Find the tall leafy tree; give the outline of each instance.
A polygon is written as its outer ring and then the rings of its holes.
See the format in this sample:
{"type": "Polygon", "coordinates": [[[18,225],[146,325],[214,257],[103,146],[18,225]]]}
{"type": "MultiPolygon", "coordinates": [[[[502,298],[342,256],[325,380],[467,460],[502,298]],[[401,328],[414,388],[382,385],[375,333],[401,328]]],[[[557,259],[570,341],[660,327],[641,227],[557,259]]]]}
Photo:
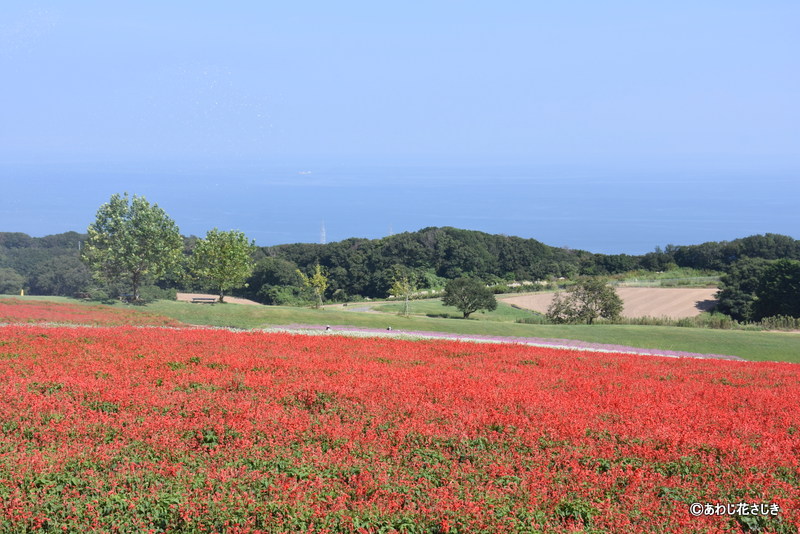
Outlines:
{"type": "Polygon", "coordinates": [[[771,263],[764,271],[758,286],[755,291],[756,300],[753,304],[753,319],[758,320],[768,317],[783,315],[784,316],[800,317],[800,261],[785,259],[780,259],[771,263]]]}
{"type": "Polygon", "coordinates": [[[177,224],[156,204],[150,204],[144,197],[134,195],[131,199],[126,192],[124,195],[114,194],[108,203],[102,205],[98,210],[95,221],[88,227],[88,239],[82,251],[82,258],[99,281],[107,283],[126,283],[130,288],[130,298],[135,301],[140,300],[140,288],[145,281],[161,278],[179,265],[183,243],[177,224]]]}
{"type": "Polygon", "coordinates": [[[322,267],[318,263],[315,265],[314,272],[310,276],[305,274],[301,270],[296,271],[301,278],[305,287],[312,290],[315,296],[315,307],[319,309],[322,307],[324,294],[329,284],[329,280],[322,267]]]}
{"type": "Polygon", "coordinates": [[[215,228],[208,232],[205,238],[198,241],[193,251],[191,264],[193,274],[218,291],[220,302],[224,302],[224,292],[235,288],[242,287],[253,272],[254,263],[253,256],[256,248],[253,242],[248,240],[244,233],[236,230],[222,231],[215,228]]]}
{"type": "Polygon", "coordinates": [[[400,266],[395,266],[395,276],[393,280],[392,286],[389,292],[392,296],[398,299],[402,298],[404,301],[402,315],[408,316],[410,312],[409,302],[412,295],[416,289],[415,276],[406,269],[401,268],[400,266]]]}
{"type": "Polygon", "coordinates": [[[449,306],[454,306],[462,312],[465,319],[469,318],[470,314],[483,309],[490,311],[497,309],[497,302],[493,293],[478,279],[461,277],[450,281],[445,286],[445,290],[442,299],[443,304],[449,306]]]}
{"type": "Polygon", "coordinates": [[[287,260],[276,257],[267,257],[260,260],[255,264],[253,273],[248,280],[245,292],[249,298],[268,304],[277,305],[297,304],[301,301],[302,287],[302,281],[297,273],[297,265],[287,260]]]}
{"type": "Polygon", "coordinates": [[[0,294],[19,294],[21,290],[23,290],[26,284],[26,279],[13,269],[9,268],[0,268],[0,294]]]}
{"type": "Polygon", "coordinates": [[[601,278],[588,278],[580,281],[566,290],[565,294],[557,293],[547,312],[548,318],[554,322],[559,323],[585,322],[590,325],[598,318],[605,318],[613,320],[619,318],[623,309],[623,304],[613,287],[609,286],[606,281],[601,278]]]}
{"type": "Polygon", "coordinates": [[[65,255],[61,254],[39,263],[30,279],[30,289],[32,294],[49,295],[73,295],[77,293],[86,292],[91,283],[92,276],[90,271],[85,264],[80,261],[77,255],[65,255]]]}
{"type": "Polygon", "coordinates": [[[752,258],[746,257],[735,262],[729,266],[726,273],[720,279],[720,289],[717,294],[718,302],[716,310],[730,316],[738,321],[748,321],[755,320],[753,306],[757,298],[756,292],[763,279],[770,262],[761,258],[752,258]]]}

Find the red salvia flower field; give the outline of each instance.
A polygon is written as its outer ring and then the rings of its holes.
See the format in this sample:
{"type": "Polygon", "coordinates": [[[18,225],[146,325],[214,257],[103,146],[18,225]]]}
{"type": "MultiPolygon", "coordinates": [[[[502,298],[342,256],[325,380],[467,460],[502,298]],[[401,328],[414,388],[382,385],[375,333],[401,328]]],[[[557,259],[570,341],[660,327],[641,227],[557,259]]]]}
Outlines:
{"type": "Polygon", "coordinates": [[[678,359],[446,341],[407,341],[198,329],[0,326],[0,532],[451,532],[797,532],[800,521],[800,367],[792,364],[678,359]],[[754,515],[751,504],[765,506],[754,515]]]}
{"type": "Polygon", "coordinates": [[[121,325],[180,326],[181,323],[173,319],[134,309],[123,309],[100,305],[81,305],[40,300],[26,300],[11,298],[0,299],[0,323],[55,323],[114,326],[121,325]]]}

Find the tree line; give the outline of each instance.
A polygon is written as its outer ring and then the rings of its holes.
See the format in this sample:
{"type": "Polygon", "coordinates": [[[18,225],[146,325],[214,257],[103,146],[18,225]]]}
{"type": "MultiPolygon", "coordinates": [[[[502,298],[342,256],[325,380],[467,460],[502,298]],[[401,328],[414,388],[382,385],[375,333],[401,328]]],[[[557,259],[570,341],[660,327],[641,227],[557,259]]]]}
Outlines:
{"type": "Polygon", "coordinates": [[[384,298],[390,294],[407,300],[413,290],[440,289],[453,279],[475,279],[487,284],[502,284],[517,280],[541,280],[613,275],[634,270],[665,271],[679,266],[722,272],[719,310],[739,320],[754,320],[776,314],[799,316],[796,281],[800,256],[800,241],[778,234],[755,235],[735,240],[684,246],[669,245],[644,255],[604,254],[547,245],[536,240],[447,227],[432,227],[376,239],[354,238],[327,244],[289,244],[258,248],[240,232],[212,230],[204,238],[180,236],[177,225],[161,209],[138,196],[115,195],[98,210],[95,222],[83,233],[72,232],[39,238],[20,233],[0,233],[0,293],[18,294],[21,289],[34,294],[70,295],[87,294],[144,298],[176,290],[213,290],[223,297],[226,292],[268,304],[301,304],[310,300],[346,301],[361,298],[384,298]]]}
{"type": "Polygon", "coordinates": [[[171,289],[199,286],[217,293],[221,302],[226,292],[233,288],[242,286],[252,273],[255,245],[238,230],[221,231],[216,228],[209,231],[204,238],[182,237],[176,224],[157,204],[151,204],[143,197],[134,195],[131,199],[127,194],[116,194],[98,209],[95,221],[88,227],[86,235],[73,232],[34,239],[22,233],[0,233],[0,293],[13,294],[26,291],[33,294],[84,296],[100,300],[119,297],[136,302],[169,295],[171,289]]]}

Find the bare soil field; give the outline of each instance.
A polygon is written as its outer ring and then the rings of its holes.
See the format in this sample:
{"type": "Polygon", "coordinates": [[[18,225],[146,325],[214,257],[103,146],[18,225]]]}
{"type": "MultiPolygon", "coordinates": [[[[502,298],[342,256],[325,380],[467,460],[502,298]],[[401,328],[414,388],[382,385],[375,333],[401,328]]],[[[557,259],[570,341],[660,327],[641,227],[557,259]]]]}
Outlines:
{"type": "MultiPolygon", "coordinates": [[[[181,301],[191,302],[193,298],[217,298],[218,300],[219,295],[194,293],[177,293],[176,300],[181,301]]],[[[224,300],[225,303],[241,304],[261,306],[261,304],[259,303],[248,299],[226,296],[225,295],[224,300]]]]}
{"type": "MultiPolygon", "coordinates": [[[[617,293],[623,301],[624,307],[622,315],[626,317],[666,317],[676,319],[696,316],[705,311],[709,311],[716,303],[715,294],[718,290],[714,288],[617,288],[617,293]]],[[[503,302],[523,308],[545,313],[553,298],[555,293],[547,292],[501,298],[503,302]]]]}

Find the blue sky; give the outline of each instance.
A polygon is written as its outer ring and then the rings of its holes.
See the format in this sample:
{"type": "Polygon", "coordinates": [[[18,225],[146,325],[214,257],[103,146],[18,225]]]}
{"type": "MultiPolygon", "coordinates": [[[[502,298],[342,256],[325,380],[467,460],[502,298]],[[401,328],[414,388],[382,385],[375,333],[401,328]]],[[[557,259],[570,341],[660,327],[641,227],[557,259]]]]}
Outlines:
{"type": "MultiPolygon", "coordinates": [[[[176,187],[192,188],[191,170],[215,172],[232,187],[245,187],[244,174],[256,169],[384,166],[380,176],[406,165],[457,166],[527,165],[563,178],[586,172],[600,179],[618,173],[655,181],[672,171],[678,179],[735,172],[738,182],[757,184],[765,175],[792,184],[800,167],[800,3],[795,1],[589,2],[481,2],[434,0],[423,2],[242,2],[225,4],[206,2],[18,2],[0,7],[0,97],[0,180],[13,181],[32,174],[52,176],[50,184],[37,194],[67,199],[88,175],[106,174],[114,185],[158,201],[159,187],[137,190],[137,178],[159,174],[176,187]]],[[[2,229],[36,233],[83,229],[95,212],[44,224],[48,214],[5,200],[0,205],[9,215],[0,217],[2,229]],[[77,226],[58,229],[55,222],[77,226]]],[[[681,233],[677,239],[732,239],[722,225],[703,234],[681,233]]],[[[797,219],[784,217],[767,230],[791,234],[797,219]]],[[[116,191],[93,187],[89,197],[95,206],[116,191]]],[[[364,182],[358,204],[379,202],[364,182]]],[[[421,217],[400,227],[413,231],[429,222],[421,217]]],[[[502,232],[502,225],[478,225],[477,229],[502,232]]],[[[533,197],[534,182],[518,184],[533,197]]],[[[192,202],[210,206],[213,199],[197,197],[192,202]]],[[[654,232],[651,248],[667,237],[654,232]]],[[[262,224],[283,225],[291,222],[265,219],[262,224]]],[[[284,238],[307,241],[301,234],[284,238]]],[[[524,237],[538,237],[534,227],[524,237]]]]}

